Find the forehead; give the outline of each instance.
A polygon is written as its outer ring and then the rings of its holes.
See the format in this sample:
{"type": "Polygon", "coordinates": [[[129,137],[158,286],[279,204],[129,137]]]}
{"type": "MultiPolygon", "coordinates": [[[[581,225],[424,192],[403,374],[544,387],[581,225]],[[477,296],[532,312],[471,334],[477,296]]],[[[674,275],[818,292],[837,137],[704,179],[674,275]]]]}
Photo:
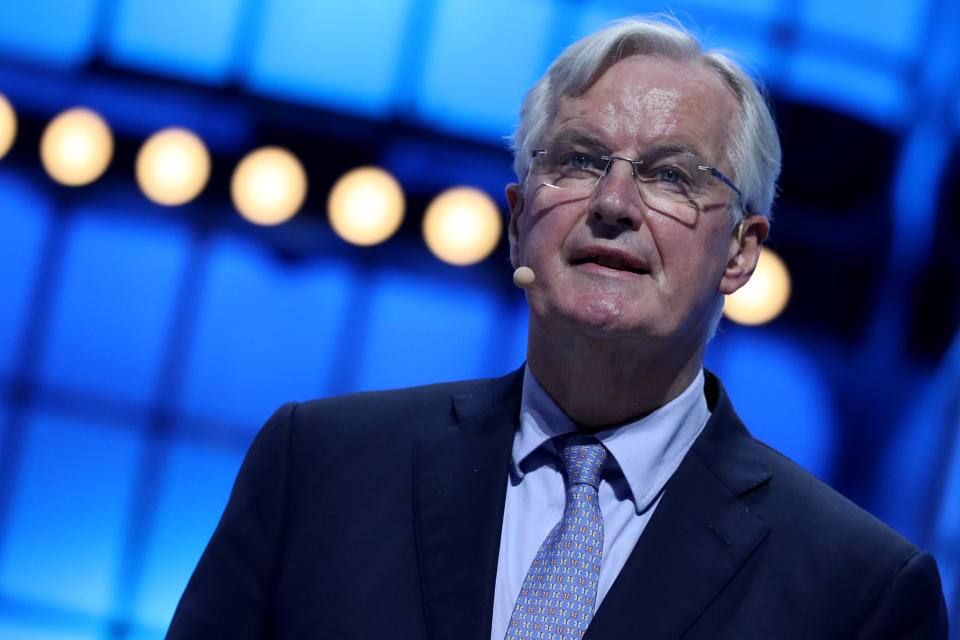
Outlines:
{"type": "Polygon", "coordinates": [[[553,135],[569,132],[582,133],[598,139],[614,151],[636,153],[659,143],[674,143],[683,145],[710,159],[715,159],[722,155],[730,135],[735,129],[740,108],[736,97],[716,73],[703,65],[679,62],[650,55],[635,55],[620,60],[609,68],[581,95],[560,97],[551,128],[553,135]]]}

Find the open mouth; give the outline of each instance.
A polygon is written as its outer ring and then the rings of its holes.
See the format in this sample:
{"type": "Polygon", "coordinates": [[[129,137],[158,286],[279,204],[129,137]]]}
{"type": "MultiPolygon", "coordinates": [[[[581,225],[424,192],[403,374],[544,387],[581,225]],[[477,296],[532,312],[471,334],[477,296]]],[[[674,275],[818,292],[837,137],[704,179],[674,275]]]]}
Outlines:
{"type": "Polygon", "coordinates": [[[575,265],[588,264],[595,264],[610,269],[643,275],[647,275],[650,272],[637,262],[614,255],[604,254],[589,254],[571,260],[571,264],[575,265]]]}

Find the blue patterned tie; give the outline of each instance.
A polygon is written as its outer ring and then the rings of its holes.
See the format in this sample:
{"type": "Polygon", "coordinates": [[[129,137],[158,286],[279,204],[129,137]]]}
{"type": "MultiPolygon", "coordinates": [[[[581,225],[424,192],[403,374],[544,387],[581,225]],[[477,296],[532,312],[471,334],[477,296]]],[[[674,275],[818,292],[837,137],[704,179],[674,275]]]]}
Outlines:
{"type": "Polygon", "coordinates": [[[607,454],[603,446],[592,436],[574,434],[563,437],[561,455],[568,478],[565,507],[561,520],[549,533],[537,552],[523,584],[506,633],[505,640],[568,640],[581,638],[593,616],[603,545],[603,524],[598,498],[598,486],[607,454]]]}

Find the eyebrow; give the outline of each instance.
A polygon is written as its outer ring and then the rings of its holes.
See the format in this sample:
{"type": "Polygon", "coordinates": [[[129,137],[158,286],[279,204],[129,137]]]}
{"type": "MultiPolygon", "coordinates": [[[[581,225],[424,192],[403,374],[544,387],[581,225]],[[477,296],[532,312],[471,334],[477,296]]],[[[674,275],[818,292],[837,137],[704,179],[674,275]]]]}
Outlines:
{"type": "Polygon", "coordinates": [[[561,131],[555,139],[559,141],[578,143],[601,148],[606,149],[608,148],[606,144],[602,142],[599,138],[591,134],[576,130],[561,131]]]}
{"type": "MultiPolygon", "coordinates": [[[[659,158],[674,153],[680,153],[690,155],[703,159],[702,155],[697,148],[685,143],[677,141],[667,141],[655,144],[641,155],[643,159],[654,157],[659,158]]],[[[600,140],[600,138],[592,134],[577,130],[560,131],[555,140],[582,144],[608,150],[609,146],[600,140]]]]}
{"type": "Polygon", "coordinates": [[[644,157],[649,157],[651,156],[658,157],[673,153],[679,153],[694,156],[698,158],[702,158],[702,154],[694,147],[685,143],[679,142],[667,142],[654,145],[651,149],[644,154],[644,157]]]}

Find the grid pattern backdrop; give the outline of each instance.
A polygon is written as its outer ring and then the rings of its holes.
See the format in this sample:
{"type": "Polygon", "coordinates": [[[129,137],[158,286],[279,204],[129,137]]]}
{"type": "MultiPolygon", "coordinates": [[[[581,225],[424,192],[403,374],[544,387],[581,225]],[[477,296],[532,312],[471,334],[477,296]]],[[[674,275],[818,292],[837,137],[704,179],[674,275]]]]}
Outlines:
{"type": "Polygon", "coordinates": [[[793,272],[795,295],[784,316],[768,326],[748,329],[725,323],[709,349],[707,364],[723,378],[742,417],[753,432],[937,555],[953,619],[960,626],[960,264],[960,4],[947,0],[742,0],[738,3],[557,0],[202,0],[0,0],[0,92],[17,108],[21,129],[11,152],[0,163],[0,638],[161,638],[185,583],[223,509],[242,456],[261,423],[283,402],[339,393],[502,374],[521,365],[525,352],[526,307],[511,283],[504,241],[489,260],[467,269],[443,265],[419,240],[419,216],[430,197],[449,185],[470,184],[485,190],[505,209],[501,190],[511,177],[503,139],[512,129],[521,96],[563,47],[612,17],[672,9],[709,43],[740,51],[771,90],[786,157],[773,243],[793,272]],[[372,249],[345,245],[323,218],[325,193],[340,173],[365,162],[379,164],[397,176],[408,195],[407,219],[395,239],[372,249]],[[303,213],[279,228],[258,228],[239,219],[226,196],[230,171],[245,151],[264,143],[283,143],[304,160],[312,185],[303,213]],[[153,205],[136,189],[132,166],[137,147],[148,134],[169,125],[189,126],[213,152],[213,180],[198,200],[175,209],[153,205]],[[35,149],[48,118],[77,103],[99,110],[117,134],[117,153],[105,177],[86,188],[57,187],[43,172],[35,149]]]}

